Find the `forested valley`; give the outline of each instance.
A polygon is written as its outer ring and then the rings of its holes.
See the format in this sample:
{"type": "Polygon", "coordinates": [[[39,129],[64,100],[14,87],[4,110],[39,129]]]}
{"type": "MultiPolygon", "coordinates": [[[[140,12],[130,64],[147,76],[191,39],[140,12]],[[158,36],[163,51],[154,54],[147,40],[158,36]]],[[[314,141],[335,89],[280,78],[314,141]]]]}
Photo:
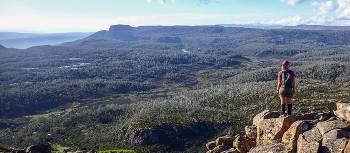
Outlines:
{"type": "Polygon", "coordinates": [[[292,62],[291,68],[297,74],[297,90],[295,108],[297,112],[321,112],[327,110],[327,105],[333,100],[350,100],[350,31],[346,29],[322,30],[284,28],[278,29],[261,29],[215,26],[149,26],[133,27],[126,25],[113,25],[110,29],[97,32],[83,39],[54,46],[37,46],[26,49],[17,49],[0,46],[0,143],[17,147],[21,147],[40,142],[48,142],[57,146],[94,149],[101,148],[123,148],[146,152],[162,151],[167,152],[204,152],[204,145],[209,139],[227,132],[237,133],[246,125],[250,124],[251,119],[256,113],[265,109],[278,109],[278,100],[274,99],[277,73],[280,69],[280,64],[285,58],[292,62]]]}

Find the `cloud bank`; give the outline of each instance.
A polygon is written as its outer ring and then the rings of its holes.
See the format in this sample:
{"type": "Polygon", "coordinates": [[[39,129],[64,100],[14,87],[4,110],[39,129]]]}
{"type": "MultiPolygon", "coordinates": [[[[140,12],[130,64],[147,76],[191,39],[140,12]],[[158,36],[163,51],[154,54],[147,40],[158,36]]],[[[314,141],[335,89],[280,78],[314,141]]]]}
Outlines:
{"type": "MultiPolygon", "coordinates": [[[[108,29],[109,26],[115,24],[127,24],[135,26],[146,25],[193,25],[230,24],[258,24],[281,25],[298,25],[302,24],[321,25],[345,25],[350,26],[350,0],[277,0],[276,3],[283,3],[287,6],[293,9],[302,5],[308,7],[308,15],[302,15],[295,11],[284,17],[277,18],[268,11],[264,14],[256,14],[242,11],[241,14],[235,14],[228,11],[224,13],[211,11],[205,12],[187,11],[189,12],[169,12],[162,14],[147,14],[135,13],[127,14],[107,13],[103,11],[93,13],[85,12],[63,12],[48,11],[33,8],[27,5],[15,5],[11,7],[5,7],[0,10],[0,21],[5,21],[0,23],[0,31],[36,32],[55,32],[84,31],[95,31],[103,29],[108,29]]],[[[144,3],[151,5],[163,5],[177,3],[181,0],[143,0],[144,3]]],[[[225,4],[220,0],[192,0],[199,4],[210,5],[213,3],[225,4]]],[[[202,7],[196,10],[201,10],[209,8],[209,7],[202,7]]],[[[181,2],[189,2],[184,0],[181,2]]]]}
{"type": "Polygon", "coordinates": [[[302,3],[307,1],[312,2],[313,10],[313,16],[305,17],[298,16],[294,16],[283,19],[270,22],[271,23],[275,24],[292,25],[304,24],[325,25],[350,25],[350,0],[281,0],[281,2],[285,3],[292,6],[295,6],[302,3]]]}

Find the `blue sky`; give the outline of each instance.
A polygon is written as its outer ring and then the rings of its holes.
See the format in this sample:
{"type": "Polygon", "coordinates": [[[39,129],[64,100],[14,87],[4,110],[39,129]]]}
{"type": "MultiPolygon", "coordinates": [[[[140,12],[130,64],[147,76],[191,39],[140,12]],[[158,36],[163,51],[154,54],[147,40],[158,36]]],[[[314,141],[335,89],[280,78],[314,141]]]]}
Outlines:
{"type": "Polygon", "coordinates": [[[350,0],[0,0],[0,31],[37,32],[73,32],[96,31],[106,29],[113,24],[129,24],[134,26],[147,25],[202,25],[225,24],[261,24],[284,25],[312,24],[329,25],[350,25],[350,0]]]}

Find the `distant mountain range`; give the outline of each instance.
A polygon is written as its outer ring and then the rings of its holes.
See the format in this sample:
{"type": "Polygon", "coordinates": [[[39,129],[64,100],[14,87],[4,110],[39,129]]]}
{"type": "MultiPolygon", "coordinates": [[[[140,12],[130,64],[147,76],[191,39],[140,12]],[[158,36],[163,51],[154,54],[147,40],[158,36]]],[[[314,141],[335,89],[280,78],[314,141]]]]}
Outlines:
{"type": "MultiPolygon", "coordinates": [[[[134,27],[127,25],[117,25],[111,26],[109,30],[104,30],[94,33],[89,32],[85,33],[74,32],[72,33],[27,33],[5,32],[0,32],[0,44],[7,48],[13,48],[24,49],[35,46],[46,45],[57,45],[62,44],[70,46],[71,45],[76,45],[89,44],[90,47],[97,43],[99,47],[103,43],[112,44],[118,44],[121,42],[130,42],[135,41],[149,43],[149,42],[158,43],[181,43],[183,39],[181,33],[185,30],[186,32],[191,31],[194,33],[208,33],[220,33],[224,31],[223,27],[228,27],[258,29],[275,29],[288,30],[286,29],[295,30],[350,30],[350,26],[334,26],[312,25],[305,25],[289,26],[275,25],[253,24],[217,24],[219,25],[205,26],[174,26],[170,27],[162,26],[146,26],[134,27]],[[174,34],[171,36],[165,36],[168,34],[174,34]],[[198,29],[203,31],[198,31],[198,29]]],[[[187,37],[193,37],[191,34],[187,37]]]]}
{"type": "MultiPolygon", "coordinates": [[[[269,27],[260,28],[256,27],[227,27],[218,25],[206,26],[144,26],[134,27],[127,25],[113,25],[107,30],[103,30],[95,33],[85,38],[71,42],[62,44],[62,46],[66,46],[90,48],[119,48],[124,47],[128,48],[133,47],[156,46],[165,45],[179,48],[178,50],[185,48],[196,48],[196,50],[200,50],[202,48],[213,48],[217,49],[230,50],[234,48],[241,48],[238,53],[245,55],[255,55],[264,56],[272,54],[277,48],[272,46],[268,47],[263,46],[260,44],[274,43],[280,45],[293,44],[300,45],[309,44],[299,49],[301,49],[306,51],[310,44],[325,45],[339,45],[350,44],[348,37],[350,33],[349,27],[314,26],[309,25],[305,25],[286,27],[269,27]],[[246,47],[247,44],[257,46],[255,47],[246,47]]],[[[284,47],[279,48],[280,53],[285,53],[286,48],[284,47]]],[[[301,51],[289,48],[291,52],[299,53],[301,51]]]]}
{"type": "Polygon", "coordinates": [[[23,49],[28,48],[33,46],[46,45],[55,45],[80,39],[81,39],[93,33],[77,33],[79,32],[73,33],[26,33],[6,32],[0,32],[0,44],[5,47],[10,48],[14,48],[23,49]]]}
{"type": "Polygon", "coordinates": [[[237,27],[248,28],[263,29],[280,29],[284,27],[281,25],[273,25],[257,24],[218,24],[218,26],[231,27],[237,27]]]}
{"type": "Polygon", "coordinates": [[[292,26],[274,25],[256,24],[219,24],[219,26],[230,27],[240,27],[247,28],[264,29],[291,29],[308,30],[350,30],[350,26],[333,26],[315,25],[302,25],[292,26]]]}

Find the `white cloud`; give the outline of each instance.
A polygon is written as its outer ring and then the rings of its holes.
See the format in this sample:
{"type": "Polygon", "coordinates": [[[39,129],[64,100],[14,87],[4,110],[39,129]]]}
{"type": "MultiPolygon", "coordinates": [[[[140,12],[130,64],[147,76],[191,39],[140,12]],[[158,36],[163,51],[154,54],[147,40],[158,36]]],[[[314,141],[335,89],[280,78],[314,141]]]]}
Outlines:
{"type": "Polygon", "coordinates": [[[336,17],[341,20],[350,20],[350,1],[348,0],[337,0],[338,4],[338,7],[336,11],[336,17]]]}
{"type": "Polygon", "coordinates": [[[330,1],[322,2],[320,5],[318,11],[318,15],[322,15],[322,16],[326,15],[335,10],[335,6],[333,2],[334,1],[328,0],[330,1]]]}
{"type": "Polygon", "coordinates": [[[333,23],[335,20],[334,11],[336,10],[336,6],[334,2],[332,0],[329,0],[317,3],[316,2],[313,6],[316,8],[313,11],[313,12],[315,15],[306,19],[306,23],[304,24],[314,24],[321,25],[325,24],[328,25],[333,24],[333,23]]]}
{"type": "Polygon", "coordinates": [[[345,21],[350,19],[350,1],[348,0],[339,0],[335,1],[331,0],[327,0],[327,1],[320,2],[316,5],[314,6],[318,8],[314,10],[315,16],[310,18],[309,21],[312,24],[317,24],[336,25],[349,25],[349,21],[345,21]]]}
{"type": "Polygon", "coordinates": [[[302,17],[298,16],[291,16],[293,17],[289,17],[276,20],[263,21],[262,23],[264,24],[273,25],[290,25],[290,26],[302,24],[304,23],[304,19],[302,17]]]}
{"type": "MultiPolygon", "coordinates": [[[[312,2],[310,6],[314,7],[313,12],[314,16],[304,16],[297,20],[296,16],[295,18],[291,17],[279,20],[274,22],[281,23],[287,23],[289,20],[292,24],[293,22],[291,21],[299,21],[303,23],[301,24],[309,24],[330,25],[350,25],[350,0],[309,0],[310,1],[312,2]]],[[[295,5],[299,4],[308,0],[281,0],[281,2],[284,2],[290,5],[295,5]]]]}
{"type": "Polygon", "coordinates": [[[301,3],[307,0],[281,0],[281,2],[287,3],[289,5],[293,5],[293,6],[301,3]]]}

